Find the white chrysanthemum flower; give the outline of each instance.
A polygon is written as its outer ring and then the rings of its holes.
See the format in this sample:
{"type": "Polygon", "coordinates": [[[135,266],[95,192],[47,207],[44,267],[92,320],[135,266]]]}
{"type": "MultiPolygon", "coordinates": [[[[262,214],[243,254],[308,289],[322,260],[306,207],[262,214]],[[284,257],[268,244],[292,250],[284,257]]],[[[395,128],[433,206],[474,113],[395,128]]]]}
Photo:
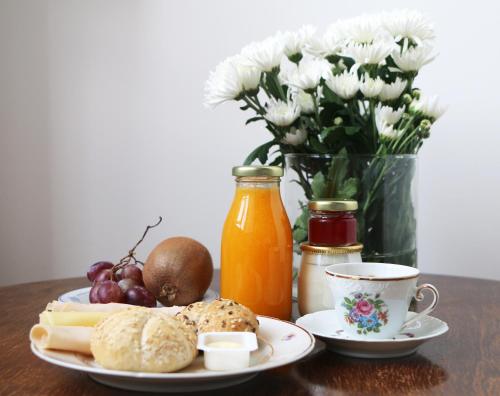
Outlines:
{"type": "Polygon", "coordinates": [[[345,40],[341,39],[332,32],[327,30],[324,35],[320,37],[316,36],[312,36],[305,48],[305,51],[314,56],[319,57],[325,58],[331,56],[336,55],[340,53],[344,46],[344,41],[345,40]]]}
{"type": "Polygon", "coordinates": [[[315,108],[313,99],[311,94],[307,93],[302,90],[298,90],[298,91],[293,97],[299,106],[302,114],[311,114],[315,112],[315,108]]]}
{"type": "Polygon", "coordinates": [[[379,15],[361,15],[336,24],[331,27],[333,31],[336,31],[338,36],[341,38],[347,39],[349,42],[369,44],[377,40],[382,40],[384,41],[389,39],[389,33],[383,28],[379,15]]]}
{"type": "Polygon", "coordinates": [[[343,51],[343,55],[353,58],[356,63],[361,65],[368,64],[379,64],[385,60],[393,51],[395,47],[394,43],[390,41],[380,40],[376,40],[369,44],[361,43],[349,43],[343,51]]]}
{"type": "Polygon", "coordinates": [[[349,73],[346,69],[343,73],[333,76],[326,80],[326,85],[336,94],[340,97],[344,99],[350,99],[355,96],[359,89],[360,83],[356,73],[349,73]]]}
{"type": "Polygon", "coordinates": [[[428,18],[421,13],[415,10],[398,10],[382,14],[381,19],[382,24],[389,33],[394,37],[395,41],[399,41],[405,38],[407,38],[420,45],[425,41],[434,39],[435,35],[433,25],[428,18]]]}
{"type": "Polygon", "coordinates": [[[296,32],[285,32],[282,37],[284,46],[283,50],[286,56],[290,57],[297,54],[300,54],[309,43],[315,33],[316,28],[310,25],[305,25],[296,32]]]}
{"type": "Polygon", "coordinates": [[[382,106],[380,103],[375,109],[375,120],[376,126],[378,131],[381,136],[387,137],[392,139],[400,137],[402,132],[394,128],[394,124],[396,124],[401,118],[404,112],[405,108],[404,106],[396,110],[389,106],[382,106]]]}
{"type": "Polygon", "coordinates": [[[219,64],[214,71],[212,71],[205,85],[205,106],[214,107],[221,103],[238,98],[243,92],[257,89],[259,85],[261,73],[259,69],[243,64],[241,56],[237,55],[228,58],[219,64]]]}
{"type": "Polygon", "coordinates": [[[307,131],[299,128],[292,127],[289,133],[288,131],[285,135],[283,139],[282,137],[281,143],[296,146],[303,144],[306,141],[307,137],[307,131]]]}
{"type": "Polygon", "coordinates": [[[315,88],[319,85],[321,78],[328,78],[331,73],[330,65],[325,59],[312,58],[303,58],[294,71],[284,78],[288,78],[287,84],[305,90],[310,90],[315,88]]]}
{"type": "Polygon", "coordinates": [[[274,124],[278,126],[283,127],[291,125],[300,115],[300,108],[295,101],[289,101],[285,102],[280,100],[270,102],[267,106],[266,112],[265,119],[274,124]]]}
{"type": "Polygon", "coordinates": [[[384,121],[380,122],[382,123],[377,123],[377,129],[379,133],[381,136],[392,140],[393,139],[397,139],[401,137],[403,132],[403,131],[397,129],[392,125],[389,124],[384,121]]]}
{"type": "Polygon", "coordinates": [[[446,107],[439,103],[439,98],[437,95],[431,96],[425,96],[421,95],[419,99],[412,102],[410,108],[414,111],[421,112],[426,116],[436,120],[446,111],[446,107]]]}
{"type": "Polygon", "coordinates": [[[383,80],[378,76],[374,79],[370,78],[368,74],[365,74],[363,79],[360,83],[360,90],[366,98],[371,98],[375,97],[379,95],[384,85],[383,80]]]}
{"type": "Polygon", "coordinates": [[[407,84],[407,80],[403,80],[398,76],[393,83],[387,84],[389,83],[384,83],[381,91],[379,95],[380,100],[384,101],[393,100],[399,98],[402,93],[405,89],[407,84]]]}
{"type": "Polygon", "coordinates": [[[278,32],[277,34],[260,42],[253,42],[243,48],[241,54],[247,65],[253,67],[259,68],[261,71],[268,72],[279,66],[283,57],[283,34],[278,32]]]}
{"type": "Polygon", "coordinates": [[[401,70],[406,72],[413,71],[417,71],[423,66],[429,63],[434,59],[436,55],[432,56],[429,56],[432,49],[430,46],[425,45],[413,47],[408,47],[408,43],[406,39],[402,49],[397,48],[392,54],[392,57],[395,63],[401,70]]]}
{"type": "Polygon", "coordinates": [[[403,114],[405,110],[405,105],[396,110],[389,106],[384,106],[379,103],[375,109],[375,117],[376,121],[385,122],[392,125],[397,123],[401,119],[403,114]]]}

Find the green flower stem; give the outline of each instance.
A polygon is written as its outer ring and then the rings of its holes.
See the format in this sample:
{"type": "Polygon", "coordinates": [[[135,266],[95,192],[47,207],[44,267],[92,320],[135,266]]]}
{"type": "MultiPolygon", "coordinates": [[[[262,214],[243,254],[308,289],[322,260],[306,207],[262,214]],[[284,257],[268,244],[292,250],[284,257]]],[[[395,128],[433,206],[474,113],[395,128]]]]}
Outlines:
{"type": "Polygon", "coordinates": [[[322,126],[319,114],[319,108],[317,99],[315,94],[310,94],[312,98],[313,101],[313,105],[315,113],[315,119],[318,126],[320,132],[322,130],[322,126]]]}
{"type": "Polygon", "coordinates": [[[376,125],[375,112],[375,108],[374,101],[370,99],[369,104],[369,108],[371,121],[372,127],[373,138],[373,142],[374,152],[377,147],[378,134],[378,130],[376,125]]]}
{"type": "MultiPolygon", "coordinates": [[[[260,105],[260,101],[259,103],[254,103],[248,95],[246,95],[242,97],[243,101],[258,114],[264,117],[266,113],[265,109],[260,105]]],[[[281,137],[281,134],[274,125],[268,121],[264,118],[265,121],[274,137],[276,138],[281,137]]]]}

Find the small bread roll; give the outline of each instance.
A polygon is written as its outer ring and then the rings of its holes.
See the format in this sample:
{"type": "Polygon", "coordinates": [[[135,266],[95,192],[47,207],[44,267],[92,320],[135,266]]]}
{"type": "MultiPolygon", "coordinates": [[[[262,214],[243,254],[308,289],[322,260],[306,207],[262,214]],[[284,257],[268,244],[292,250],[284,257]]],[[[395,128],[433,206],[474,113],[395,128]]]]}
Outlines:
{"type": "Polygon", "coordinates": [[[193,328],[197,333],[197,327],[201,316],[207,308],[209,304],[203,301],[201,302],[197,302],[190,304],[181,310],[175,317],[177,319],[181,321],[187,325],[193,328]]]}
{"type": "Polygon", "coordinates": [[[187,366],[193,361],[197,354],[197,338],[195,332],[181,322],[161,312],[145,308],[134,310],[124,311],[113,314],[97,325],[91,337],[91,351],[97,363],[106,368],[120,370],[152,372],[170,372],[178,370],[187,366]]]}
{"type": "Polygon", "coordinates": [[[259,323],[254,313],[246,307],[232,300],[218,299],[209,304],[200,317],[198,321],[198,333],[213,332],[223,332],[227,331],[244,332],[257,332],[259,325],[259,323]]]}

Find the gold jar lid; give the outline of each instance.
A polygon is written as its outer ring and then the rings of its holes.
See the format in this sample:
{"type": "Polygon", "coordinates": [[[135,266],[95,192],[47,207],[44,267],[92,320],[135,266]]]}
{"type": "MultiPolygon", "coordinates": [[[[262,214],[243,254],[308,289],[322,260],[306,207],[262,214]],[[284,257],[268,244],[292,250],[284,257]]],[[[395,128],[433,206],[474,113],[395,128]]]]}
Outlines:
{"type": "Polygon", "coordinates": [[[302,251],[311,253],[315,254],[328,255],[337,255],[355,253],[359,253],[363,250],[363,245],[359,243],[352,245],[339,247],[325,246],[317,246],[311,245],[307,243],[303,243],[300,245],[302,251]]]}
{"type": "Polygon", "coordinates": [[[309,201],[308,206],[309,209],[315,211],[328,211],[335,212],[354,211],[358,209],[358,205],[357,201],[353,200],[329,199],[322,199],[318,200],[313,200],[309,201]]]}
{"type": "Polygon", "coordinates": [[[283,168],[276,166],[267,166],[251,165],[249,166],[236,166],[232,168],[232,175],[240,177],[257,177],[261,176],[274,177],[280,177],[284,175],[283,168]]]}

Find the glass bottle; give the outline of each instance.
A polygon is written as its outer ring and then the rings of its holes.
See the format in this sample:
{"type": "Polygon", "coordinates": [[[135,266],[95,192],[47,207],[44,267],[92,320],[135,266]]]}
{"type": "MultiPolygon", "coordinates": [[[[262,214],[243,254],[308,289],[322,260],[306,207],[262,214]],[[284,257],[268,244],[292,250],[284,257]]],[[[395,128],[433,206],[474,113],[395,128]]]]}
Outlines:
{"type": "Polygon", "coordinates": [[[234,300],[248,307],[257,314],[270,316],[286,320],[290,319],[291,313],[292,283],[292,236],[290,223],[282,202],[280,192],[280,179],[283,174],[283,169],[275,166],[239,166],[233,168],[233,176],[236,176],[236,192],[224,225],[221,247],[221,297],[234,300]]]}

